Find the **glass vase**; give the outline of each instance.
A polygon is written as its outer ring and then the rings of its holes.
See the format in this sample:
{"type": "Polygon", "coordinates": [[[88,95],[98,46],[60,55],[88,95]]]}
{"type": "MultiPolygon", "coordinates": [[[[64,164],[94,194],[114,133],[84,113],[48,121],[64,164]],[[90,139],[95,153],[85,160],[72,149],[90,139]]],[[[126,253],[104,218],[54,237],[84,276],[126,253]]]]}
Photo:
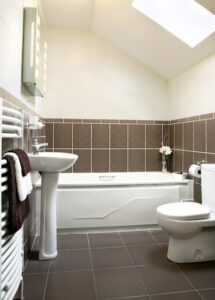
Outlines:
{"type": "Polygon", "coordinates": [[[167,172],[167,162],[165,158],[165,154],[163,152],[162,155],[162,172],[167,172]]]}

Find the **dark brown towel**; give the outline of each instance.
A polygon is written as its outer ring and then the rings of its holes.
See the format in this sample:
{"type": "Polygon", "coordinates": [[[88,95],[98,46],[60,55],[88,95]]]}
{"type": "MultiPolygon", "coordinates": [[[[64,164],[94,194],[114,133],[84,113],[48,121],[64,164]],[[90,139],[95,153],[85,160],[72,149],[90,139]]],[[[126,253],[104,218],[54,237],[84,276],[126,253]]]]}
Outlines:
{"type": "Polygon", "coordinates": [[[25,219],[28,215],[30,211],[29,198],[27,197],[24,201],[20,201],[19,198],[17,190],[15,171],[15,163],[12,157],[8,156],[4,156],[7,161],[8,175],[8,185],[9,207],[9,212],[8,229],[10,234],[13,234],[20,229],[25,219]]]}
{"type": "Polygon", "coordinates": [[[30,162],[28,156],[24,150],[20,149],[14,149],[8,152],[12,152],[16,154],[19,158],[22,170],[22,176],[26,176],[31,170],[30,162]]]}

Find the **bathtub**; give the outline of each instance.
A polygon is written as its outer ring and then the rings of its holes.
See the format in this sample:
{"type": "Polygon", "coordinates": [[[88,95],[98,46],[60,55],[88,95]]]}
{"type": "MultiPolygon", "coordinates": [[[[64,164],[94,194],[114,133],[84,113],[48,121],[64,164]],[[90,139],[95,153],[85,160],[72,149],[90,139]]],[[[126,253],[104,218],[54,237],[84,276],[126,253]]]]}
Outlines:
{"type": "Polygon", "coordinates": [[[66,173],[60,174],[59,182],[57,192],[57,223],[58,229],[89,229],[109,228],[136,227],[144,227],[157,225],[156,212],[156,208],[162,204],[181,200],[186,201],[193,201],[193,180],[176,179],[171,173],[153,172],[129,172],[127,173],[80,173],[72,174],[66,173]]]}

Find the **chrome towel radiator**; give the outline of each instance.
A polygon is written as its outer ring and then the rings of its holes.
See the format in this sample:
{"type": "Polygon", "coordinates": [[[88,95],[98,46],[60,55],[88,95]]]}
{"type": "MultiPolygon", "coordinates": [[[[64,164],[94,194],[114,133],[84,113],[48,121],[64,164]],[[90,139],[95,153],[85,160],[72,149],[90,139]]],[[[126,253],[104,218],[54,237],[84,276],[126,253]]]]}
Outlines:
{"type": "MultiPolygon", "coordinates": [[[[8,198],[7,191],[8,187],[7,183],[8,179],[7,174],[7,161],[2,158],[0,166],[0,300],[12,300],[14,297],[20,285],[21,291],[21,299],[23,299],[23,281],[22,277],[23,263],[23,230],[22,228],[17,232],[13,235],[9,235],[7,230],[8,214],[8,198]]],[[[18,110],[13,109],[2,106],[2,99],[0,99],[0,112],[1,116],[0,121],[0,157],[2,157],[2,138],[19,139],[23,139],[23,114],[18,110]]]]}

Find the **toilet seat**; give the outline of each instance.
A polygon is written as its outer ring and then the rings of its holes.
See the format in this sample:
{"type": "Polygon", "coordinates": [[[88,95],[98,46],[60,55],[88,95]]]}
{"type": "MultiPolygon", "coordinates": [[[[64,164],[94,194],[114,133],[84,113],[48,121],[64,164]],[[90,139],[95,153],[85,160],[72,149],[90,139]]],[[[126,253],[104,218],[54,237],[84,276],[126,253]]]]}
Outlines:
{"type": "Polygon", "coordinates": [[[206,207],[198,203],[194,202],[176,202],[174,203],[170,203],[162,205],[157,208],[157,213],[158,217],[162,217],[168,219],[181,220],[179,221],[188,220],[195,220],[206,219],[208,218],[210,214],[210,210],[206,207]]]}

